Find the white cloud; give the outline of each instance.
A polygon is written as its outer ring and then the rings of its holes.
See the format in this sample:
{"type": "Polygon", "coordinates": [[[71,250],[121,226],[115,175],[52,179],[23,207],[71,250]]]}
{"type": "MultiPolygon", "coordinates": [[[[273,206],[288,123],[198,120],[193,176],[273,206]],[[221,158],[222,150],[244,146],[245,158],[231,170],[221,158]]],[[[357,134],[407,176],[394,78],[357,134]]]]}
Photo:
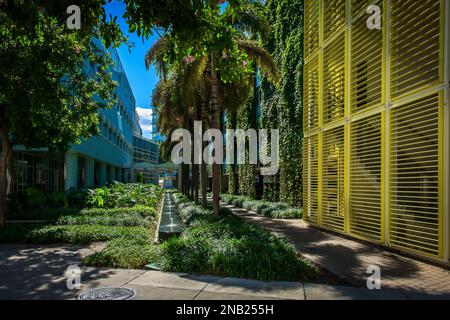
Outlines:
{"type": "Polygon", "coordinates": [[[140,118],[140,124],[145,136],[147,136],[151,134],[153,130],[152,125],[152,118],[154,110],[146,108],[137,107],[136,110],[140,118]]]}

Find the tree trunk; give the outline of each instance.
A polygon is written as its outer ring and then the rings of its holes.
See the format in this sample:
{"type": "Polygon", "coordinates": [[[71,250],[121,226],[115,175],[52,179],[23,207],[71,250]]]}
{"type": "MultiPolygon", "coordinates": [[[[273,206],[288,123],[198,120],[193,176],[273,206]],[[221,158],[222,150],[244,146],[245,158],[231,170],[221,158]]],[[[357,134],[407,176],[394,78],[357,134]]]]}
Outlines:
{"type": "Polygon", "coordinates": [[[16,193],[17,189],[17,178],[14,171],[13,162],[14,153],[13,152],[12,146],[9,144],[6,162],[7,168],[7,172],[9,176],[10,180],[9,187],[9,192],[13,194],[16,193]]]}
{"type": "MultiPolygon", "coordinates": [[[[211,129],[220,129],[220,115],[218,103],[218,81],[217,74],[215,69],[216,65],[214,52],[211,55],[211,114],[211,129]]],[[[212,165],[212,185],[213,203],[214,215],[219,216],[220,214],[220,202],[221,180],[221,164],[214,162],[212,165]]]]}
{"type": "MultiPolygon", "coordinates": [[[[207,187],[208,181],[207,170],[207,166],[203,158],[203,153],[202,155],[202,159],[200,167],[201,185],[202,201],[202,205],[205,209],[207,206],[207,187]]],[[[203,131],[206,131],[207,127],[208,127],[207,122],[207,118],[209,115],[209,113],[207,109],[208,104],[207,103],[207,99],[204,94],[205,93],[202,93],[201,102],[201,108],[200,112],[201,114],[200,120],[201,118],[203,126],[203,131]]],[[[202,138],[202,153],[204,149],[205,151],[206,145],[206,141],[205,143],[202,138]]],[[[203,137],[203,133],[202,131],[202,135],[203,137]]]]}
{"type": "Polygon", "coordinates": [[[0,157],[0,226],[4,226],[6,219],[7,195],[7,186],[8,182],[7,180],[8,160],[8,156],[10,152],[12,158],[12,148],[11,144],[9,140],[8,129],[6,124],[2,117],[0,120],[0,129],[1,143],[2,151],[0,157]]]}

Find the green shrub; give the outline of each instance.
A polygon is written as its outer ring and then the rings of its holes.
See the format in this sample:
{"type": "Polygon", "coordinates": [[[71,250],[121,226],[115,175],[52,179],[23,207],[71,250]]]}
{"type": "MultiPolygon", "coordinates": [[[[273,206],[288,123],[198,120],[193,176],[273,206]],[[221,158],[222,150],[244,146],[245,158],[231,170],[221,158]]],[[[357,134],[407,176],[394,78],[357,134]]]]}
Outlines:
{"type": "Polygon", "coordinates": [[[85,206],[86,199],[87,195],[87,190],[83,189],[79,190],[75,188],[71,188],[70,190],[66,192],[66,195],[68,203],[70,207],[74,207],[81,208],[85,206]]]}
{"type": "Polygon", "coordinates": [[[107,241],[115,238],[128,239],[141,239],[145,240],[152,239],[151,230],[147,227],[126,227],[118,226],[114,227],[94,225],[53,225],[31,224],[8,224],[0,229],[0,242],[5,243],[57,243],[80,244],[88,244],[95,241],[107,241]]]}
{"type": "Polygon", "coordinates": [[[207,273],[220,275],[262,280],[293,280],[304,281],[313,279],[317,276],[318,272],[311,264],[304,260],[299,259],[294,248],[284,238],[276,236],[255,225],[242,222],[240,218],[236,216],[228,209],[222,209],[220,217],[215,217],[210,209],[205,209],[198,206],[178,194],[174,196],[177,202],[182,202],[180,213],[183,219],[189,221],[188,226],[178,238],[173,238],[161,244],[159,253],[152,261],[161,267],[165,271],[196,273],[207,273]]]}
{"type": "Polygon", "coordinates": [[[46,199],[47,201],[45,194],[41,191],[37,189],[33,188],[27,188],[25,192],[26,196],[26,203],[27,207],[32,209],[41,208],[46,204],[46,199]]]}
{"type": "Polygon", "coordinates": [[[87,256],[82,261],[83,265],[101,267],[115,268],[136,269],[142,268],[151,261],[157,260],[160,255],[160,250],[159,246],[150,243],[150,239],[145,240],[135,239],[114,239],[107,242],[105,249],[100,252],[87,256]]]}
{"type": "Polygon", "coordinates": [[[267,206],[262,209],[261,210],[261,214],[265,216],[270,217],[272,216],[272,212],[277,211],[284,210],[288,209],[288,206],[284,204],[278,203],[268,203],[267,206]]]}
{"type": "Polygon", "coordinates": [[[270,202],[262,200],[254,200],[250,198],[243,196],[239,196],[224,194],[222,197],[223,201],[236,207],[243,208],[247,210],[253,211],[259,214],[269,217],[280,219],[298,219],[302,218],[302,210],[295,208],[291,208],[287,205],[282,203],[274,202],[270,202]]]}
{"type": "Polygon", "coordinates": [[[290,209],[272,211],[271,216],[272,218],[279,219],[301,219],[302,217],[302,210],[300,209],[294,209],[290,208],[290,209]]]}
{"type": "Polygon", "coordinates": [[[88,191],[86,202],[89,207],[98,208],[111,208],[132,207],[136,205],[142,205],[151,207],[155,207],[158,205],[164,190],[157,185],[143,184],[125,184],[116,182],[108,187],[104,187],[88,191]]]}
{"type": "Polygon", "coordinates": [[[140,184],[144,183],[144,176],[141,172],[137,172],[136,175],[136,179],[137,183],[142,183],[140,184]]]}
{"type": "Polygon", "coordinates": [[[69,206],[67,197],[65,193],[65,192],[60,191],[56,191],[48,195],[48,199],[51,206],[57,208],[62,208],[60,207],[67,208],[69,206]]]}

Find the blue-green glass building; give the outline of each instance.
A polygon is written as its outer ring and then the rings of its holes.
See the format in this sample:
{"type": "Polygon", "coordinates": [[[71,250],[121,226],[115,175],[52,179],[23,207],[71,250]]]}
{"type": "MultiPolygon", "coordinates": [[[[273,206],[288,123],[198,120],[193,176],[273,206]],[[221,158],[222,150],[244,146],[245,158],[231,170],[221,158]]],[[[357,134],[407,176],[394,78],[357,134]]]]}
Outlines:
{"type": "MultiPolygon", "coordinates": [[[[102,186],[113,181],[128,182],[134,182],[133,164],[136,163],[135,150],[139,153],[139,162],[158,163],[158,145],[142,137],[142,133],[136,111],[136,101],[116,49],[109,49],[105,51],[110,54],[113,62],[112,71],[114,80],[118,82],[116,93],[118,97],[118,104],[111,109],[99,111],[100,125],[100,134],[82,142],[71,146],[67,153],[53,153],[45,149],[33,150],[26,149],[21,146],[15,146],[15,155],[14,160],[17,179],[17,188],[19,192],[31,187],[47,192],[102,186]],[[145,145],[145,149],[140,147],[145,145]]],[[[92,73],[95,66],[87,65],[87,72],[92,73]]]]}

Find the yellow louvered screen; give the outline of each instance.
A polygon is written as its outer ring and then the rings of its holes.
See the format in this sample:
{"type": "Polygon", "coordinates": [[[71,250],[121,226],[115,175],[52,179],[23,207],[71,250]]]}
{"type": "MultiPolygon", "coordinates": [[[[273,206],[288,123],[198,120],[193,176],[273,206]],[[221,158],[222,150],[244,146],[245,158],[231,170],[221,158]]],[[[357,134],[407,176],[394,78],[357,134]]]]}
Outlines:
{"type": "Polygon", "coordinates": [[[381,116],[378,114],[359,121],[352,124],[351,133],[351,162],[350,185],[350,232],[356,235],[364,237],[378,242],[381,241],[381,139],[381,116]]]}
{"type": "Polygon", "coordinates": [[[319,87],[319,77],[318,62],[318,58],[315,58],[314,60],[306,64],[304,72],[304,130],[309,131],[318,127],[318,109],[319,87]]]}
{"type": "Polygon", "coordinates": [[[391,89],[393,97],[397,97],[420,87],[434,82],[439,80],[440,18],[440,0],[425,0],[417,1],[391,0],[391,89]]]}
{"type": "Polygon", "coordinates": [[[306,0],[305,3],[305,15],[304,13],[305,21],[304,37],[305,47],[305,57],[307,57],[311,54],[315,52],[319,47],[319,0],[306,0]]]}
{"type": "Polygon", "coordinates": [[[324,39],[326,40],[336,32],[345,26],[346,16],[345,7],[346,0],[324,0],[324,39]]]}
{"type": "Polygon", "coordinates": [[[344,32],[325,48],[324,57],[324,92],[323,115],[324,124],[332,121],[340,119],[344,117],[345,84],[345,36],[344,32]]]}
{"type": "MultiPolygon", "coordinates": [[[[362,7],[362,11],[356,11],[359,7],[352,7],[355,11],[352,16],[356,17],[351,26],[351,109],[353,113],[363,110],[369,107],[380,105],[382,100],[382,53],[383,55],[382,45],[383,41],[382,30],[372,30],[368,29],[367,24],[368,15],[366,13],[366,9],[369,3],[378,5],[382,8],[382,0],[376,1],[365,1],[366,5],[362,7]]],[[[361,1],[355,1],[353,2],[361,3],[361,1]]]]}
{"type": "Polygon", "coordinates": [[[383,4],[383,0],[351,0],[351,5],[352,17],[356,17],[358,15],[356,14],[361,14],[365,15],[367,20],[367,14],[364,14],[369,6],[371,5],[375,5],[379,6],[382,10],[383,4]]]}
{"type": "Polygon", "coordinates": [[[390,142],[391,146],[390,181],[390,241],[392,245],[435,255],[439,254],[439,190],[438,186],[439,172],[439,147],[438,143],[439,135],[439,96],[436,94],[392,109],[391,118],[391,133],[390,142]]]}
{"type": "Polygon", "coordinates": [[[323,144],[323,170],[322,213],[321,221],[323,226],[338,231],[344,231],[344,144],[344,127],[339,127],[325,132],[324,131],[323,144]]]}
{"type": "Polygon", "coordinates": [[[313,136],[304,140],[303,151],[303,155],[304,159],[307,159],[305,163],[305,167],[303,169],[304,198],[305,208],[304,213],[304,217],[306,221],[316,224],[318,223],[318,136],[313,136]]]}

